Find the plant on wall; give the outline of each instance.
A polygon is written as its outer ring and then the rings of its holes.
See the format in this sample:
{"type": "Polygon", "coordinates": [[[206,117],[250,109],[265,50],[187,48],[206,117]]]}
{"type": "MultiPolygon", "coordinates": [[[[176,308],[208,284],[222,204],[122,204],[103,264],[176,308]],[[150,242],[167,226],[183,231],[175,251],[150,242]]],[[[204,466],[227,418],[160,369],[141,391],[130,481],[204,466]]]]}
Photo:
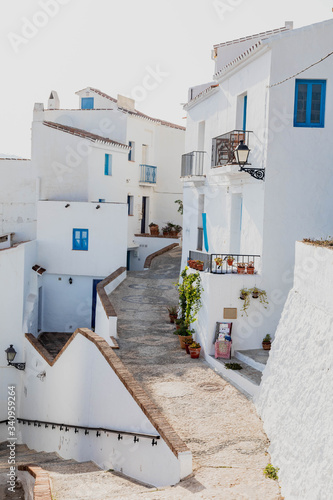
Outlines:
{"type": "Polygon", "coordinates": [[[196,321],[198,312],[201,306],[201,295],[203,291],[201,280],[199,272],[193,273],[188,273],[188,269],[187,265],[184,270],[181,272],[180,277],[181,278],[176,285],[178,289],[179,296],[179,300],[182,320],[185,325],[189,325],[195,321],[196,321]]]}
{"type": "Polygon", "coordinates": [[[178,211],[182,216],[183,214],[183,201],[181,200],[175,200],[175,203],[179,205],[178,208],[177,212],[178,211]]]}
{"type": "Polygon", "coordinates": [[[240,296],[239,298],[244,301],[243,306],[241,309],[241,312],[246,314],[247,317],[247,312],[248,306],[249,308],[251,296],[255,299],[259,298],[260,303],[264,305],[266,309],[268,304],[269,303],[267,299],[267,294],[265,290],[258,289],[257,287],[254,287],[250,289],[242,288],[240,291],[240,296]]]}

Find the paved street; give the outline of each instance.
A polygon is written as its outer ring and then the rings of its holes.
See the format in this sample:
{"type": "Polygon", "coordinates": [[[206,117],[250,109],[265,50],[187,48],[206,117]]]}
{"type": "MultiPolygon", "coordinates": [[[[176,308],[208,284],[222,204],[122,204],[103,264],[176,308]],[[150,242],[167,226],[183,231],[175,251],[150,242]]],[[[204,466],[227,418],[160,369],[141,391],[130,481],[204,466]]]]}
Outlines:
{"type": "Polygon", "coordinates": [[[154,259],[150,271],[128,272],[128,278],[110,295],[118,316],[119,349],[117,353],[161,410],[179,435],[192,451],[194,464],[194,476],[174,487],[158,492],[147,492],[147,498],[193,498],[258,499],[280,499],[279,487],[276,482],[265,478],[262,471],[271,459],[267,453],[268,441],[253,405],[246,397],[209,368],[205,361],[191,359],[179,345],[178,337],[173,335],[174,327],[170,324],[166,307],[177,303],[177,291],[174,285],[178,278],[180,262],[180,249],[176,248],[170,252],[154,259]]]}

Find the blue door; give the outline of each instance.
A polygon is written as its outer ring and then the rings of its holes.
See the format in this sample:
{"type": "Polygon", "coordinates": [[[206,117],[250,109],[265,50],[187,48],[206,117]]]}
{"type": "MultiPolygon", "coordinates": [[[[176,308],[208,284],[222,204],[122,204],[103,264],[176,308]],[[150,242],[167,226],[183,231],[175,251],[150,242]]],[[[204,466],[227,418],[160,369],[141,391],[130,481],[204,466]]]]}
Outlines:
{"type": "Polygon", "coordinates": [[[91,324],[91,328],[94,329],[95,327],[96,311],[97,293],[97,284],[103,280],[95,279],[93,281],[92,306],[91,324]]]}

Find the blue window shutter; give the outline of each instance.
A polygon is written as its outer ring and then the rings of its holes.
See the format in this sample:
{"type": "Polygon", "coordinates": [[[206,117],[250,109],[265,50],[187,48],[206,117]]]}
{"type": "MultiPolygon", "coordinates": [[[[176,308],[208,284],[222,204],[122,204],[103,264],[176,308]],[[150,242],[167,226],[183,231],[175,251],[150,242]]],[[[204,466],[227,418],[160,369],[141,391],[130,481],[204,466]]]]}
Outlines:
{"type": "Polygon", "coordinates": [[[247,95],[244,96],[243,118],[243,131],[247,130],[246,129],[247,113],[247,95]]]}
{"type": "Polygon", "coordinates": [[[112,175],[112,155],[110,154],[105,154],[105,167],[104,174],[109,176],[112,175]]]}
{"type": "Polygon", "coordinates": [[[294,127],[298,127],[323,128],[325,120],[325,109],[326,87],[326,80],[296,80],[295,85],[294,123],[294,127]]]}
{"type": "Polygon", "coordinates": [[[108,175],[109,163],[109,155],[107,154],[105,154],[105,169],[104,174],[107,175],[108,175]]]}
{"type": "Polygon", "coordinates": [[[94,98],[92,97],[88,97],[84,98],[81,98],[81,109],[94,109],[94,98]]]}
{"type": "Polygon", "coordinates": [[[89,230],[87,229],[75,229],[77,228],[73,229],[73,242],[72,249],[75,250],[82,250],[87,251],[88,249],[88,242],[89,230]]]}

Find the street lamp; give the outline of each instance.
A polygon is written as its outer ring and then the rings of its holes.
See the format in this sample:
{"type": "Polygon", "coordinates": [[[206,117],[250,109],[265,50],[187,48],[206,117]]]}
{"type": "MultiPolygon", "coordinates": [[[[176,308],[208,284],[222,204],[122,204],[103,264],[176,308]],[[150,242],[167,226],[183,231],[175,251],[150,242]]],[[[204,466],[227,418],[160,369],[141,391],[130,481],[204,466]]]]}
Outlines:
{"type": "Polygon", "coordinates": [[[246,164],[247,164],[248,157],[250,152],[250,150],[243,140],[240,140],[240,142],[236,149],[235,149],[234,153],[236,160],[240,167],[241,168],[246,164]]]}
{"type": "Polygon", "coordinates": [[[13,363],[13,359],[14,360],[17,353],[13,347],[12,343],[10,346],[10,347],[5,350],[7,357],[8,366],[14,366],[16,369],[20,370],[24,370],[25,368],[26,363],[13,363]]]}

